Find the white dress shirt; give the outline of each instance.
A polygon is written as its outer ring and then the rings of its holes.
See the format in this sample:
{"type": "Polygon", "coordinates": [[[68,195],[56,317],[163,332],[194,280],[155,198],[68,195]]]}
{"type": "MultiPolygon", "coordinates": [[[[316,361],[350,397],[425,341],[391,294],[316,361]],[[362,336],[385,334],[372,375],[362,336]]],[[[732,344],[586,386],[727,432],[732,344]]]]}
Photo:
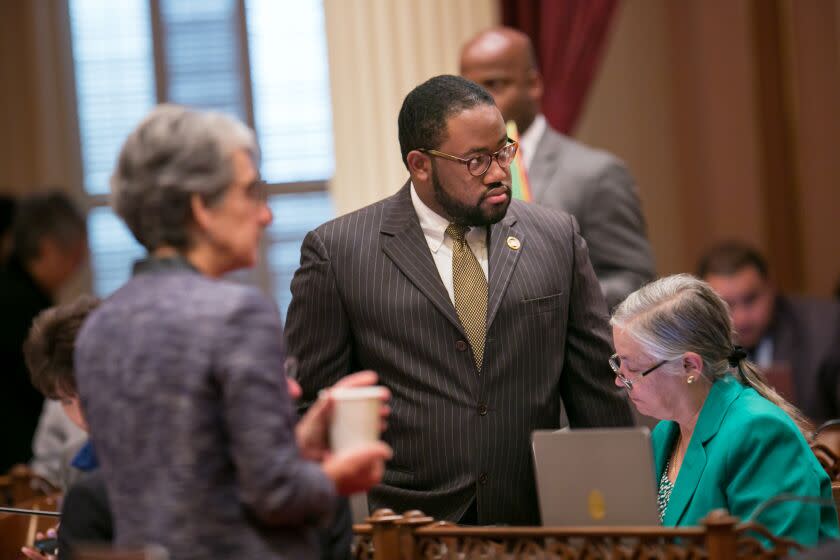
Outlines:
{"type": "MultiPolygon", "coordinates": [[[[453,240],[444,233],[450,222],[429,208],[419,197],[412,182],[410,189],[411,199],[422,229],[440,276],[454,306],[453,269],[452,271],[453,240]]],[[[465,235],[465,240],[477,259],[486,278],[488,278],[487,227],[471,227],[465,235]]]]}
{"type": "Polygon", "coordinates": [[[547,122],[545,116],[541,113],[536,116],[531,124],[525,132],[519,132],[520,137],[519,142],[522,152],[522,156],[526,169],[530,168],[530,164],[537,149],[540,140],[547,127],[547,122]]]}

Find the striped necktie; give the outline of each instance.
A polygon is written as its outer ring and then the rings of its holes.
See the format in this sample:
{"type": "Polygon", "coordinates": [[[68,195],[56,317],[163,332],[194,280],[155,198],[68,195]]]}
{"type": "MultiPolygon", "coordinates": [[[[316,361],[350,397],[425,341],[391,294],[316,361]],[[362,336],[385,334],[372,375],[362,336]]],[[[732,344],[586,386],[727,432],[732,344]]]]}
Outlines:
{"type": "Polygon", "coordinates": [[[465,236],[468,227],[456,224],[450,224],[446,229],[446,234],[453,238],[453,287],[456,311],[472,348],[476,369],[481,370],[485,343],[488,290],[487,280],[479,263],[466,241],[465,236]]]}

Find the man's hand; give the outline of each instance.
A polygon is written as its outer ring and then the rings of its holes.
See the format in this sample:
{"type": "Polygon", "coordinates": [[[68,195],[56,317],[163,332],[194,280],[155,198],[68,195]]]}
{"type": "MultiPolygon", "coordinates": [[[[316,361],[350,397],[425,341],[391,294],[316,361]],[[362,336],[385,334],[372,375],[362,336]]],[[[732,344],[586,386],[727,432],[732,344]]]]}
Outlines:
{"type": "MultiPolygon", "coordinates": [[[[334,404],[330,391],[335,388],[363,387],[375,385],[378,379],[376,373],[368,370],[355,373],[344,377],[330,388],[323,390],[316,401],[298,423],[295,430],[296,434],[296,440],[302,456],[310,460],[321,462],[326,460],[329,456],[329,445],[328,436],[330,420],[334,404]]],[[[391,410],[386,404],[390,396],[390,392],[384,388],[380,412],[382,423],[380,430],[384,431],[386,427],[386,419],[391,410]]],[[[292,395],[292,388],[290,384],[289,391],[292,395]]]]}
{"type": "Polygon", "coordinates": [[[390,447],[382,442],[376,442],[344,451],[328,457],[322,462],[322,467],[327,476],[334,481],[337,491],[340,495],[347,496],[360,492],[365,492],[381,481],[384,471],[384,462],[390,458],[392,453],[390,447]]]}

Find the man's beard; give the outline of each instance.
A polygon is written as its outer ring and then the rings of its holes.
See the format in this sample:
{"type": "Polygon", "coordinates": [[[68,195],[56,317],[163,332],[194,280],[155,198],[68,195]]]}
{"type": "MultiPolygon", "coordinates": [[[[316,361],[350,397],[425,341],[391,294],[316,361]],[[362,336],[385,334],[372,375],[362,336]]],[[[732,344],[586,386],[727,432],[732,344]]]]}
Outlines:
{"type": "Polygon", "coordinates": [[[505,215],[511,200],[511,188],[499,182],[487,186],[484,194],[477,205],[471,206],[463,203],[450,196],[445,190],[433,164],[432,169],[432,180],[435,199],[444,210],[454,223],[471,227],[482,227],[491,225],[500,221],[505,215]],[[481,202],[486,198],[486,193],[495,188],[504,188],[509,196],[506,203],[485,210],[481,208],[481,202]]]}

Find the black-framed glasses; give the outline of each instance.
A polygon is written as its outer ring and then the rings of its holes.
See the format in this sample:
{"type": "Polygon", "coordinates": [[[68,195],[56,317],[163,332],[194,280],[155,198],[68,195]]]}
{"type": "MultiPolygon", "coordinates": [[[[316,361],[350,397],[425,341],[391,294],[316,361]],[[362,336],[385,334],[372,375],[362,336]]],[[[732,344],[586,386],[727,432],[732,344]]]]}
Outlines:
{"type": "MultiPolygon", "coordinates": [[[[608,360],[609,365],[615,374],[628,390],[632,390],[633,382],[625,376],[621,371],[621,360],[617,353],[611,356],[608,360]]],[[[647,375],[671,360],[663,360],[637,375],[639,378],[643,377],[647,375]]]]}
{"type": "Polygon", "coordinates": [[[477,177],[483,176],[489,169],[494,158],[502,169],[506,169],[510,167],[516,154],[518,147],[518,143],[508,139],[509,143],[494,153],[483,153],[466,159],[432,149],[417,149],[422,153],[462,163],[466,166],[470,174],[477,177]]]}

